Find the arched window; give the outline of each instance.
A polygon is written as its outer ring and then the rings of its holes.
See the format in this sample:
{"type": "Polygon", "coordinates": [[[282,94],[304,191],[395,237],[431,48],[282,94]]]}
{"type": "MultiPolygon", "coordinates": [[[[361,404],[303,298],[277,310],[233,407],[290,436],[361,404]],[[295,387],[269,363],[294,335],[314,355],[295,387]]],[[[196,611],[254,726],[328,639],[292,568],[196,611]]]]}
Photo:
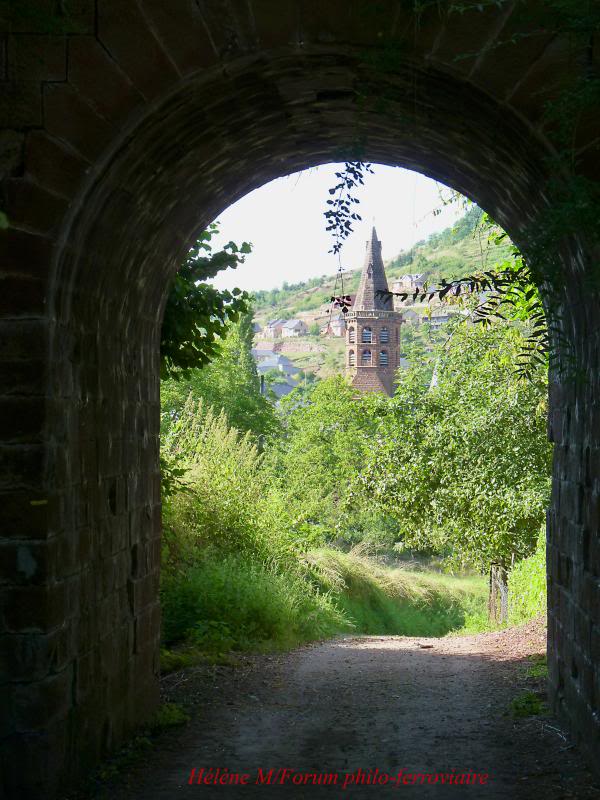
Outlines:
{"type": "Polygon", "coordinates": [[[369,343],[369,345],[372,341],[372,329],[369,327],[364,327],[362,330],[362,343],[369,343]]]}
{"type": "Polygon", "coordinates": [[[389,361],[388,360],[388,354],[387,350],[381,350],[380,353],[379,358],[379,362],[380,366],[388,366],[389,361]]]}
{"type": "Polygon", "coordinates": [[[348,356],[348,363],[350,367],[354,367],[356,363],[355,352],[354,350],[350,350],[348,356]]]}
{"type": "Polygon", "coordinates": [[[370,349],[366,349],[362,351],[361,360],[362,364],[365,365],[370,365],[372,361],[372,354],[370,349]]]}
{"type": "Polygon", "coordinates": [[[380,331],[380,342],[383,343],[388,343],[389,341],[389,331],[387,327],[382,327],[380,331]]]}
{"type": "Polygon", "coordinates": [[[351,326],[348,330],[348,339],[349,343],[355,343],[355,328],[351,326]]]}

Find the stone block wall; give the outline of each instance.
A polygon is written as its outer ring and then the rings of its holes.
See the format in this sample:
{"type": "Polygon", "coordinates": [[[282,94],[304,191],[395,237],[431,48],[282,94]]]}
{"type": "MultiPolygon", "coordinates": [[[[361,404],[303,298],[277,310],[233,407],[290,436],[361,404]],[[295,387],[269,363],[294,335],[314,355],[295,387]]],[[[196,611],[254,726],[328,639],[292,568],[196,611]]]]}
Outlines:
{"type": "MultiPolygon", "coordinates": [[[[0,22],[0,208],[10,224],[0,230],[0,789],[6,797],[50,800],[60,785],[76,779],[153,712],[157,701],[159,617],[157,594],[160,555],[159,416],[158,347],[163,306],[171,277],[197,233],[235,200],[273,178],[325,162],[355,157],[358,141],[365,159],[417,169],[477,200],[519,243],[520,231],[550,204],[544,155],[551,152],[542,103],[589,60],[557,35],[534,48],[529,40],[505,46],[518,31],[508,10],[491,6],[468,20],[430,8],[416,19],[411,8],[394,0],[320,3],[274,2],[221,3],[214,0],[78,0],[64,4],[23,0],[5,5],[0,22]],[[397,48],[396,60],[380,59],[382,43],[397,48]],[[482,57],[456,59],[467,51],[482,57]]],[[[550,427],[557,445],[553,505],[549,515],[551,683],[557,709],[597,756],[598,699],[598,458],[597,393],[554,387],[550,405],[550,427]]],[[[590,343],[584,364],[597,389],[597,302],[584,292],[568,301],[587,321],[574,337],[590,343]]],[[[575,142],[590,177],[597,177],[599,128],[592,116],[579,125],[575,142]]],[[[563,258],[565,286],[577,283],[593,259],[563,258]]]]}
{"type": "Polygon", "coordinates": [[[553,496],[547,519],[548,617],[548,654],[550,694],[554,710],[572,732],[595,767],[600,749],[600,452],[598,444],[600,416],[597,400],[598,373],[593,369],[582,379],[572,378],[565,383],[552,385],[549,424],[549,435],[555,446],[553,496]]]}

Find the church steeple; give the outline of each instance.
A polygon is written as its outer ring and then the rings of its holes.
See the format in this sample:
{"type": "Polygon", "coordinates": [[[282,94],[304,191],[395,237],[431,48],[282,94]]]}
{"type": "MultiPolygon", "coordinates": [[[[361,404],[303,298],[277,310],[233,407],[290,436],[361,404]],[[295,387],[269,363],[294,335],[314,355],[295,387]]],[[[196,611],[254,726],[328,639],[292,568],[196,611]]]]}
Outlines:
{"type": "Polygon", "coordinates": [[[374,226],[366,248],[365,259],[355,303],[346,316],[347,333],[346,338],[346,372],[355,388],[362,392],[383,392],[392,396],[395,388],[395,374],[400,364],[400,328],[402,324],[402,315],[394,310],[391,296],[378,296],[377,291],[389,291],[381,253],[381,245],[374,226]]]}
{"type": "Polygon", "coordinates": [[[391,297],[378,296],[377,291],[389,291],[381,253],[381,243],[378,239],[375,227],[373,226],[370,239],[366,243],[365,258],[360,281],[354,305],[354,310],[393,310],[391,297]]]}

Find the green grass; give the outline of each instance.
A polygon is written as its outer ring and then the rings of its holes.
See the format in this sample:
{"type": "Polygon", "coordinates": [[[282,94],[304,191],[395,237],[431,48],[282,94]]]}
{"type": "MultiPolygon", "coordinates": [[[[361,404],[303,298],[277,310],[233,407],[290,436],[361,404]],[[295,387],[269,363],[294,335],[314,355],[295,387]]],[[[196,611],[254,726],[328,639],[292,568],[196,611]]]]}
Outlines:
{"type": "Polygon", "coordinates": [[[441,636],[463,628],[470,615],[478,613],[486,606],[486,585],[484,580],[475,577],[459,578],[436,573],[418,572],[403,568],[389,568],[380,565],[356,550],[348,553],[327,549],[312,551],[305,559],[313,580],[321,591],[328,592],[336,605],[343,613],[352,629],[358,633],[371,634],[390,634],[414,636],[441,636]]]}
{"type": "Polygon", "coordinates": [[[163,703],[159,708],[149,724],[150,731],[155,734],[164,730],[185,725],[191,718],[178,703],[163,703]]]}
{"type": "Polygon", "coordinates": [[[239,666],[239,661],[233,654],[229,653],[206,652],[196,645],[189,643],[177,644],[173,649],[162,647],[160,651],[160,670],[163,675],[202,664],[226,666],[239,666]]]}
{"type": "Polygon", "coordinates": [[[203,661],[203,654],[197,648],[189,647],[173,650],[166,648],[161,648],[160,653],[160,668],[162,674],[166,674],[196,665],[203,661]]]}
{"type": "Polygon", "coordinates": [[[440,636],[464,629],[471,619],[484,613],[486,605],[486,582],[483,578],[451,576],[382,566],[356,549],[348,553],[330,549],[318,549],[304,555],[295,569],[289,565],[284,570],[259,564],[241,556],[213,557],[196,564],[184,573],[164,578],[161,591],[163,611],[163,638],[166,645],[161,654],[161,666],[165,672],[183,668],[230,651],[287,649],[303,642],[325,638],[340,633],[440,636]]]}
{"type": "Polygon", "coordinates": [[[526,691],[515,697],[511,702],[511,712],[514,717],[519,718],[543,714],[548,708],[539,695],[532,691],[526,691]]]}
{"type": "Polygon", "coordinates": [[[531,663],[526,672],[526,677],[531,678],[540,679],[538,678],[547,679],[548,677],[548,668],[546,655],[534,655],[529,658],[531,663]]]}
{"type": "Polygon", "coordinates": [[[511,624],[519,624],[546,612],[546,552],[545,531],[542,527],[539,535],[535,552],[529,557],[517,563],[509,575],[509,620],[511,624]]]}
{"type": "Polygon", "coordinates": [[[148,752],[153,748],[155,738],[167,730],[185,725],[191,718],[180,705],[175,703],[162,703],[150,721],[139,730],[138,734],[134,736],[121,748],[113,755],[102,763],[98,769],[90,778],[90,785],[95,787],[94,796],[101,790],[103,785],[111,782],[117,779],[141,761],[148,758],[148,752]]]}
{"type": "Polygon", "coordinates": [[[298,643],[331,635],[344,626],[345,621],[328,596],[312,591],[300,575],[290,570],[284,572],[252,561],[242,556],[223,556],[208,558],[192,567],[184,574],[165,578],[161,591],[163,611],[163,638],[166,644],[187,640],[202,651],[214,652],[291,647],[298,643]]]}

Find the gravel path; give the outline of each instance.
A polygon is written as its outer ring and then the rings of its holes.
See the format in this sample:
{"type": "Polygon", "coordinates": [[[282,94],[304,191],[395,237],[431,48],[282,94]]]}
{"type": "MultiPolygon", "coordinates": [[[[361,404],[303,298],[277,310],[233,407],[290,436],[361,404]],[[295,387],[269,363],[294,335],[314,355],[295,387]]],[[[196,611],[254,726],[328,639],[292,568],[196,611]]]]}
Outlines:
{"type": "Polygon", "coordinates": [[[193,719],[182,731],[162,735],[146,763],[129,773],[127,783],[109,789],[112,800],[166,800],[209,797],[236,798],[371,798],[377,796],[432,798],[600,798],[600,792],[577,752],[553,719],[546,715],[515,719],[510,712],[510,701],[523,690],[543,692],[543,682],[526,676],[531,655],[544,652],[544,627],[538,623],[497,633],[439,639],[421,639],[388,636],[344,638],[298,649],[285,655],[245,657],[237,667],[202,667],[169,676],[164,680],[164,696],[193,708],[193,719]],[[203,778],[229,779],[230,773],[248,774],[248,785],[187,784],[192,770],[203,778]],[[460,773],[477,773],[476,783],[455,784],[460,773]],[[261,769],[266,782],[272,768],[271,783],[257,784],[261,769]]]}

